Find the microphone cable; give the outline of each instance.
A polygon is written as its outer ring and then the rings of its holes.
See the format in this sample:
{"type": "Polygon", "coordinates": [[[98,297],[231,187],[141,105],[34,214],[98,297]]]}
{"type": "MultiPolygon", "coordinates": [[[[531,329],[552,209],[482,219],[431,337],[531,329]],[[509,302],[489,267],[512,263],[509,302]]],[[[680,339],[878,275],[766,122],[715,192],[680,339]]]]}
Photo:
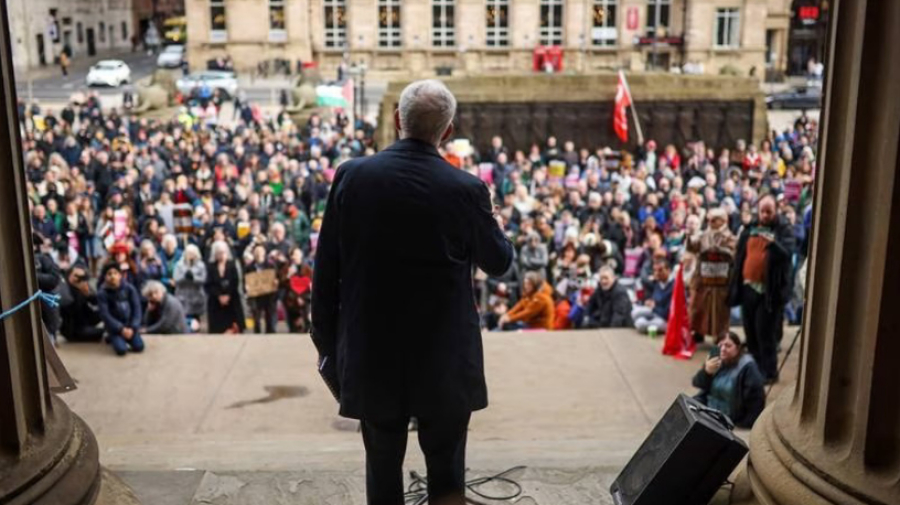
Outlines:
{"type": "MultiPolygon", "coordinates": [[[[491,476],[474,479],[466,482],[466,491],[482,499],[494,501],[512,501],[523,496],[524,491],[522,485],[508,476],[511,474],[526,469],[526,466],[515,466],[503,472],[491,476]],[[493,495],[481,490],[482,486],[493,484],[504,484],[512,488],[511,493],[500,495],[493,495]]],[[[409,476],[412,480],[404,497],[404,503],[411,505],[423,505],[428,502],[427,479],[415,471],[411,471],[409,476]]],[[[478,504],[478,502],[466,497],[466,502],[478,504]]]]}

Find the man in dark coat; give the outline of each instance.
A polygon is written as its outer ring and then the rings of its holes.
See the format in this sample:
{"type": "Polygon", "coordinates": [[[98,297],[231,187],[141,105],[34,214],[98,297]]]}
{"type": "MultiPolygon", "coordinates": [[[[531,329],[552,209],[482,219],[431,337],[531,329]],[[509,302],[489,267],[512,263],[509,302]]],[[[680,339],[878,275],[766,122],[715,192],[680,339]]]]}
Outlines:
{"type": "Polygon", "coordinates": [[[749,350],[758,364],[767,384],[777,381],[777,345],[783,330],[783,315],[785,306],[790,297],[792,271],[791,258],[795,240],[790,226],[778,215],[775,199],[767,194],[758,201],[758,218],[744,229],[738,243],[733,274],[729,286],[729,306],[741,306],[743,323],[749,350]]]}
{"type": "Polygon", "coordinates": [[[611,267],[605,266],[600,269],[600,277],[599,286],[590,297],[586,307],[586,314],[588,318],[588,328],[629,328],[633,326],[631,314],[632,310],[632,303],[625,288],[618,283],[614,272],[611,267]]]}
{"type": "Polygon", "coordinates": [[[401,140],[375,156],[344,162],[335,177],[318,243],[313,286],[313,339],[320,355],[320,369],[339,398],[341,416],[359,419],[367,452],[367,492],[369,504],[399,505],[404,502],[402,469],[410,417],[418,418],[420,446],[425,454],[431,503],[464,504],[466,435],[471,412],[487,407],[481,335],[472,286],[473,265],[496,277],[510,267],[514,250],[495,220],[487,186],[477,178],[448,164],[435,148],[451,136],[456,100],[438,81],[419,81],[404,89],[395,118],[401,140]],[[421,287],[412,297],[407,290],[412,285],[421,287]]]}
{"type": "Polygon", "coordinates": [[[75,266],[69,272],[67,280],[72,299],[71,303],[62,307],[62,334],[69,342],[97,342],[102,339],[104,330],[100,324],[101,320],[98,304],[97,294],[90,287],[87,269],[81,266],[75,266]]]}
{"type": "Polygon", "coordinates": [[[130,348],[132,352],[139,353],[144,350],[144,343],[139,333],[142,321],[142,312],[140,298],[136,289],[124,279],[118,263],[111,262],[104,268],[101,278],[104,284],[98,291],[98,302],[100,314],[103,321],[109,343],[119,356],[124,356],[130,348]]]}

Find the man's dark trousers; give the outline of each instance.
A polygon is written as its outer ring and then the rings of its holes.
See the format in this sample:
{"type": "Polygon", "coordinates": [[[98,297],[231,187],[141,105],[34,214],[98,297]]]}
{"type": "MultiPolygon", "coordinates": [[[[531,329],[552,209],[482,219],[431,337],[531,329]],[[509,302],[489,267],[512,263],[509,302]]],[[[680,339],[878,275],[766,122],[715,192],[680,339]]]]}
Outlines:
{"type": "MultiPolygon", "coordinates": [[[[461,503],[465,490],[465,454],[468,426],[471,414],[459,416],[441,416],[418,418],[418,434],[420,446],[425,456],[427,471],[429,504],[449,503],[461,503]]],[[[367,456],[367,505],[400,505],[404,504],[403,465],[407,446],[409,418],[401,418],[389,421],[362,421],[361,428],[367,456]]]]}
{"type": "Polygon", "coordinates": [[[765,379],[777,379],[777,348],[783,317],[783,307],[774,307],[770,311],[766,306],[765,295],[745,284],[742,288],[742,317],[748,349],[756,361],[765,379]]]}

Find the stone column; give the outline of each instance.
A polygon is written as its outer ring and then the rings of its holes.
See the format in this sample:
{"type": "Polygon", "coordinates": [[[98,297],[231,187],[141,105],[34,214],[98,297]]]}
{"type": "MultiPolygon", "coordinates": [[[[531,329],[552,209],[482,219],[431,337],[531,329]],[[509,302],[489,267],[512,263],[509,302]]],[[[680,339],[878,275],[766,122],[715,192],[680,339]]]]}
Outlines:
{"type": "Polygon", "coordinates": [[[784,394],[761,416],[752,434],[747,480],[755,502],[765,504],[900,504],[900,267],[900,189],[898,147],[900,140],[900,97],[895,86],[900,77],[896,48],[900,46],[900,2],[889,0],[839,0],[834,2],[829,37],[824,115],[816,186],[814,227],[800,370],[795,390],[784,394]]]}
{"type": "MultiPolygon", "coordinates": [[[[92,504],[100,489],[101,477],[96,441],[87,426],[69,411],[49,390],[40,313],[37,303],[0,322],[0,503],[23,504],[92,504]]],[[[17,117],[7,2],[0,0],[0,107],[0,248],[0,307],[5,311],[31,296],[37,288],[31,245],[29,216],[25,189],[26,185],[17,117]]]]}

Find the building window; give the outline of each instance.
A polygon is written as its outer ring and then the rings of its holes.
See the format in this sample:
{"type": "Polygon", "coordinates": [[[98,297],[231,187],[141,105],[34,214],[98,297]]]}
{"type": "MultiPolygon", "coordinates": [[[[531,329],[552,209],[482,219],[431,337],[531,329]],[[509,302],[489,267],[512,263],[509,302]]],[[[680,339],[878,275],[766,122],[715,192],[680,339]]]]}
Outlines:
{"type": "Polygon", "coordinates": [[[379,26],[379,30],[378,34],[380,47],[401,47],[401,0],[378,0],[379,26]]]}
{"type": "Polygon", "coordinates": [[[540,43],[543,45],[562,45],[563,39],[563,0],[541,0],[540,11],[540,43]]]}
{"type": "Polygon", "coordinates": [[[283,42],[287,40],[286,33],[285,0],[269,0],[269,39],[273,42],[283,42]]]}
{"type": "Polygon", "coordinates": [[[346,0],[324,0],[325,35],[325,46],[329,48],[341,48],[345,47],[346,41],[346,0]]]}
{"type": "Polygon", "coordinates": [[[432,9],[433,17],[432,24],[433,28],[432,39],[434,47],[453,47],[455,43],[455,0],[433,0],[432,9]]]}
{"type": "Polygon", "coordinates": [[[647,21],[647,37],[666,37],[669,31],[671,0],[648,0],[647,21]]]}
{"type": "Polygon", "coordinates": [[[617,0],[594,0],[593,10],[592,14],[593,20],[591,36],[592,43],[597,46],[614,46],[617,42],[617,31],[616,27],[617,13],[617,0]]]}
{"type": "Polygon", "coordinates": [[[127,22],[122,22],[121,27],[122,38],[123,42],[128,40],[128,27],[127,22]]]}
{"type": "Polygon", "coordinates": [[[716,47],[725,48],[735,48],[739,46],[739,8],[718,8],[716,16],[716,47]]]}
{"type": "Polygon", "coordinates": [[[509,0],[487,0],[486,7],[486,38],[487,46],[496,47],[504,47],[508,45],[509,23],[509,0]]]}
{"type": "Polygon", "coordinates": [[[76,32],[77,42],[79,45],[84,43],[84,30],[82,22],[77,22],[76,25],[76,32]]]}
{"type": "Polygon", "coordinates": [[[105,43],[106,41],[106,26],[104,22],[100,22],[99,25],[99,38],[101,43],[105,43]]]}
{"type": "Polygon", "coordinates": [[[211,23],[210,28],[210,42],[223,42],[227,40],[227,21],[225,4],[225,0],[210,0],[210,19],[211,23]]]}

